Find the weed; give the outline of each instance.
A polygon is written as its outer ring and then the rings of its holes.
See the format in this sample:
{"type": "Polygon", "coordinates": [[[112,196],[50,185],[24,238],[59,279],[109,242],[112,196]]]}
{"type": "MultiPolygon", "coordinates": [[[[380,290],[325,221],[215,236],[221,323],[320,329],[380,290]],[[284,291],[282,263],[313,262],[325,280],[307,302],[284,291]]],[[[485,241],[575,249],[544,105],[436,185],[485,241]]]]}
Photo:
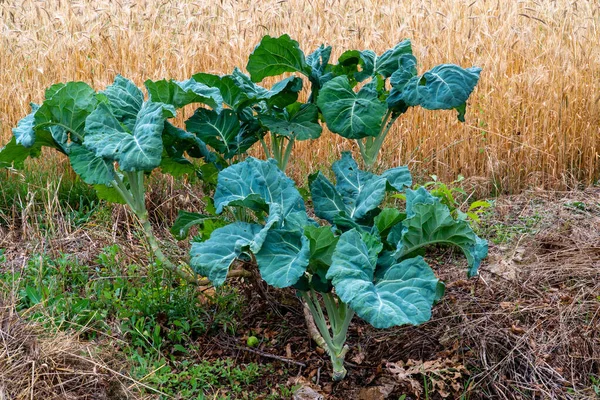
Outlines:
{"type": "Polygon", "coordinates": [[[590,375],[591,388],[597,397],[600,398],[600,378],[592,375],[590,375]]]}
{"type": "Polygon", "coordinates": [[[482,236],[489,238],[496,245],[513,243],[518,238],[525,235],[532,235],[537,232],[539,223],[542,219],[542,215],[537,212],[531,215],[523,215],[515,218],[517,219],[505,222],[494,221],[493,225],[488,222],[493,218],[493,210],[483,214],[482,219],[484,222],[480,228],[482,236]]]}

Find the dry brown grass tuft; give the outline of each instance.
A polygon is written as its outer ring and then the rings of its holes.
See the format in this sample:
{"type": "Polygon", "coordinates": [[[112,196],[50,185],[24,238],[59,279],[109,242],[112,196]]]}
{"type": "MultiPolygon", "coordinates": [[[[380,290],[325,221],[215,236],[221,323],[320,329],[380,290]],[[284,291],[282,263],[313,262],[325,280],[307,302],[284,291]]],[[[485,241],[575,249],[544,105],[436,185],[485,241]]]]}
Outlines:
{"type": "MultiPolygon", "coordinates": [[[[186,78],[199,71],[227,73],[235,66],[244,67],[247,57],[262,35],[289,33],[307,51],[324,42],[334,46],[334,58],[347,48],[370,48],[380,52],[405,37],[411,38],[422,70],[442,62],[483,66],[480,85],[472,97],[466,124],[456,123],[454,112],[443,113],[411,109],[389,138],[382,159],[386,165],[408,163],[421,174],[436,174],[445,180],[453,180],[458,173],[486,178],[496,191],[516,191],[533,186],[564,188],[595,181],[599,176],[600,118],[600,5],[594,1],[547,0],[535,1],[459,0],[383,1],[379,0],[269,1],[155,1],[102,0],[56,1],[10,0],[0,3],[0,140],[7,141],[11,127],[28,112],[28,102],[41,100],[46,87],[58,81],[83,80],[100,89],[109,84],[118,72],[140,83],[147,78],[186,78]]],[[[293,165],[296,177],[330,159],[351,143],[327,134],[315,146],[305,143],[297,147],[295,156],[301,161],[293,165]]]]}
{"type": "MultiPolygon", "coordinates": [[[[105,349],[101,355],[93,344],[80,342],[75,334],[61,332],[49,334],[33,323],[24,320],[16,314],[13,303],[4,296],[0,301],[0,399],[28,400],[33,399],[83,399],[114,399],[137,398],[125,384],[127,379],[118,372],[110,368],[105,362],[108,357],[105,349]]],[[[118,363],[111,359],[113,366],[118,363]]]]}

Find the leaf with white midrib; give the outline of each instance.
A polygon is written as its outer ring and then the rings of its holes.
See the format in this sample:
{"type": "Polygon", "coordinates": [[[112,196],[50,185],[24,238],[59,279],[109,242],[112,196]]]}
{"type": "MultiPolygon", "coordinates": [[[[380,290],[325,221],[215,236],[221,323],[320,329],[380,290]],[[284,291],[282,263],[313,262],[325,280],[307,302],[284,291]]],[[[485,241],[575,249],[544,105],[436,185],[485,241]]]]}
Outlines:
{"type": "Polygon", "coordinates": [[[347,76],[339,76],[325,83],[319,93],[317,103],[322,113],[328,127],[331,131],[349,139],[358,139],[370,136],[375,137],[380,133],[383,117],[387,110],[386,104],[380,100],[377,92],[367,84],[356,93],[352,89],[347,76]]]}
{"type": "Polygon", "coordinates": [[[175,114],[174,108],[168,105],[146,101],[140,110],[132,132],[127,132],[106,104],[101,103],[86,121],[86,130],[87,134],[84,141],[84,145],[101,157],[118,162],[120,170],[127,171],[150,171],[160,165],[163,151],[162,133],[164,128],[165,120],[175,114]]]}
{"type": "Polygon", "coordinates": [[[275,161],[271,160],[266,162],[250,157],[243,162],[230,166],[219,173],[217,189],[214,198],[217,213],[221,213],[226,206],[235,201],[243,200],[252,194],[259,195],[268,204],[278,204],[282,211],[282,224],[300,222],[290,218],[295,215],[306,215],[303,199],[295,186],[295,182],[286,176],[278,167],[275,161]]]}
{"type": "Polygon", "coordinates": [[[280,288],[284,288],[294,285],[304,273],[309,261],[310,251],[308,239],[299,232],[274,229],[268,232],[260,250],[255,255],[259,270],[263,279],[270,285],[280,288]]]}
{"type": "Polygon", "coordinates": [[[364,216],[370,211],[379,206],[385,197],[386,186],[387,182],[386,178],[359,169],[357,163],[353,160],[352,155],[348,152],[343,152],[341,159],[337,161],[333,164],[332,168],[337,180],[336,188],[346,205],[350,218],[356,220],[364,216]]]}
{"type": "Polygon", "coordinates": [[[377,267],[377,257],[383,246],[377,238],[365,233],[361,234],[355,228],[341,235],[332,257],[332,263],[326,277],[332,282],[340,299],[347,304],[362,318],[378,329],[405,324],[415,325],[427,321],[431,316],[431,307],[437,296],[439,282],[432,270],[421,257],[411,258],[390,266],[373,282],[374,274],[377,267]]]}

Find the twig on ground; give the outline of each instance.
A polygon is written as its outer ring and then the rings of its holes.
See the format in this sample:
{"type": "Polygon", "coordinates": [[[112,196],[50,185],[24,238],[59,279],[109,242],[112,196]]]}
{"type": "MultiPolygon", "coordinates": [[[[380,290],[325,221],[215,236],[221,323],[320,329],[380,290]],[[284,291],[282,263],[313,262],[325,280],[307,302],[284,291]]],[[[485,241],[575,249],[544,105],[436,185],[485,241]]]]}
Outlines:
{"type": "Polygon", "coordinates": [[[288,363],[296,365],[305,368],[306,364],[301,362],[284,357],[269,353],[258,350],[253,349],[237,345],[232,346],[227,343],[220,343],[228,347],[233,347],[240,350],[256,354],[262,357],[269,358],[288,363]]]}

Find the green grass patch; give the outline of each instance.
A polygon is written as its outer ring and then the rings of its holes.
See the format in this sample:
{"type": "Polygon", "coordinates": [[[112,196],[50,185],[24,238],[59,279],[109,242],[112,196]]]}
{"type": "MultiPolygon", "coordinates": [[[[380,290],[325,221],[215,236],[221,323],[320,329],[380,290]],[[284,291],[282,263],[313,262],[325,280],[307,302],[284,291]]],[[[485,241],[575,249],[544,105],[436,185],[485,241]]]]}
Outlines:
{"type": "Polygon", "coordinates": [[[0,179],[2,183],[0,187],[0,225],[8,226],[12,223],[15,214],[20,215],[26,208],[31,210],[30,215],[36,218],[36,222],[42,224],[59,206],[62,214],[66,216],[74,226],[78,226],[87,221],[92,213],[98,209],[101,204],[94,189],[72,173],[63,171],[58,165],[48,165],[40,168],[28,163],[24,171],[0,170],[0,179]]]}
{"type": "MultiPolygon", "coordinates": [[[[259,394],[252,392],[253,384],[263,381],[263,377],[272,373],[272,366],[252,363],[239,365],[229,358],[210,360],[199,359],[198,338],[204,335],[214,335],[224,331],[232,335],[236,334],[241,314],[240,297],[234,289],[226,287],[218,290],[212,295],[203,294],[195,287],[180,282],[159,266],[142,267],[138,265],[124,265],[119,256],[120,250],[117,244],[103,249],[92,266],[83,264],[74,256],[64,255],[54,259],[43,255],[32,257],[20,272],[6,271],[0,273],[0,289],[17,295],[17,310],[26,318],[37,321],[49,331],[72,329],[81,332],[81,337],[118,348],[128,361],[130,376],[170,396],[189,399],[220,398],[256,398],[259,394]]],[[[0,251],[0,272],[5,260],[0,251]]],[[[277,393],[282,394],[281,389],[274,389],[277,393]]]]}

